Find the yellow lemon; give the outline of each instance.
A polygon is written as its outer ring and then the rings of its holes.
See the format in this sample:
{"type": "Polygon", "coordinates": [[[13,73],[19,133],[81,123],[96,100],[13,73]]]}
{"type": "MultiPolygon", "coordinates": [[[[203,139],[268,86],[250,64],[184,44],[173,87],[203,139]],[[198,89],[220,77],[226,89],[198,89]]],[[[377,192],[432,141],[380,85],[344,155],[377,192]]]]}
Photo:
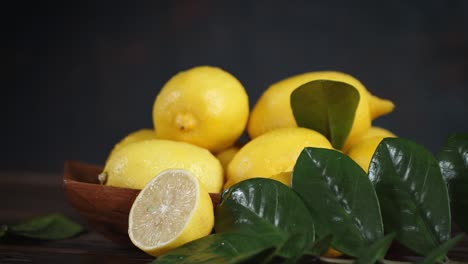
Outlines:
{"type": "Polygon", "coordinates": [[[145,129],[142,129],[132,132],[119,141],[113,148],[109,156],[110,157],[113,153],[117,151],[123,147],[134,142],[136,142],[151,139],[157,139],[156,135],[155,130],[151,129],[145,129]]]}
{"type": "Polygon", "coordinates": [[[222,165],[225,172],[227,171],[227,167],[230,162],[237,152],[239,151],[240,147],[236,145],[233,146],[218,153],[216,156],[222,165]]]}
{"type": "Polygon", "coordinates": [[[209,235],[214,225],[214,218],[213,205],[209,194],[204,187],[190,171],[177,169],[170,169],[162,172],[154,178],[144,187],[135,200],[131,208],[129,215],[129,221],[128,234],[133,244],[150,255],[157,256],[186,243],[205,236],[209,235]]]}
{"type": "Polygon", "coordinates": [[[362,140],[366,140],[366,139],[378,136],[382,138],[389,137],[397,137],[395,134],[387,129],[381,127],[373,126],[359,139],[362,140]]]}
{"type": "Polygon", "coordinates": [[[291,77],[273,84],[265,91],[256,103],[251,113],[247,128],[250,137],[254,138],[266,132],[277,128],[297,126],[290,104],[290,96],[293,91],[301,85],[314,80],[328,80],[344,82],[351,85],[356,88],[360,96],[360,100],[357,107],[353,124],[350,132],[343,149],[347,148],[351,142],[365,133],[370,128],[372,117],[376,117],[393,111],[393,103],[387,100],[383,100],[370,94],[364,86],[355,78],[345,73],[330,71],[320,71],[318,72],[311,72],[298,75],[291,77]]]}
{"type": "Polygon", "coordinates": [[[387,114],[392,112],[395,106],[394,105],[392,101],[380,98],[368,92],[369,97],[369,101],[370,115],[372,120],[373,120],[379,117],[387,114]]]}
{"type": "Polygon", "coordinates": [[[282,172],[274,175],[269,178],[280,182],[289,187],[291,186],[291,176],[292,172],[290,171],[286,172],[282,172]]]}
{"type": "Polygon", "coordinates": [[[273,130],[262,135],[250,141],[239,150],[228,166],[226,188],[236,183],[249,178],[259,177],[268,178],[278,173],[292,170],[299,155],[304,147],[318,147],[332,149],[331,143],[321,134],[313,130],[296,127],[291,128],[282,128],[273,130]]]}
{"type": "Polygon", "coordinates": [[[382,138],[389,137],[397,137],[395,134],[387,129],[381,127],[373,126],[372,126],[365,134],[358,138],[357,138],[355,142],[350,142],[350,147],[360,143],[360,142],[368,140],[369,138],[378,137],[382,138]]]}
{"type": "Polygon", "coordinates": [[[107,179],[106,184],[111,186],[141,189],[155,176],[164,170],[173,168],[186,169],[192,172],[202,183],[209,192],[217,193],[221,191],[223,185],[224,179],[222,166],[216,157],[207,150],[197,146],[188,143],[168,140],[156,139],[135,142],[123,147],[112,155],[106,163],[102,175],[105,175],[107,179]]]}
{"type": "Polygon", "coordinates": [[[217,67],[199,66],[180,72],[172,77],[163,87],[155,99],[153,110],[153,121],[158,138],[189,142],[215,152],[228,148],[238,139],[245,129],[249,113],[249,105],[247,93],[241,83],[229,73],[217,67]]]}
{"type": "Polygon", "coordinates": [[[371,160],[376,149],[384,137],[378,136],[374,136],[361,141],[350,148],[346,153],[349,157],[355,161],[361,168],[368,172],[368,168],[371,160]]]}
{"type": "Polygon", "coordinates": [[[335,258],[342,256],[343,254],[342,252],[338,251],[333,248],[329,247],[331,248],[328,248],[327,253],[326,251],[324,255],[322,256],[326,257],[335,258]]]}

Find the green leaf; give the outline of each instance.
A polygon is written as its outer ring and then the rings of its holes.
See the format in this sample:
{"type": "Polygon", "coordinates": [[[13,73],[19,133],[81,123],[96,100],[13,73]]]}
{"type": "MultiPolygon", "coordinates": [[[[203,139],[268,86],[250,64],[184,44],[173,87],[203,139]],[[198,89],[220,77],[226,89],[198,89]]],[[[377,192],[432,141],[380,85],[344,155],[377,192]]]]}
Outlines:
{"type": "Polygon", "coordinates": [[[195,264],[200,263],[208,264],[227,263],[262,263],[263,260],[270,258],[273,253],[276,249],[273,243],[264,239],[260,236],[251,234],[236,232],[238,233],[223,233],[215,234],[190,242],[175,249],[159,257],[151,263],[159,264],[180,263],[180,264],[187,263],[195,264]]]}
{"type": "Polygon", "coordinates": [[[406,247],[421,255],[425,255],[449,238],[451,225],[450,209],[447,189],[436,160],[431,153],[421,146],[411,141],[400,138],[386,138],[378,146],[371,161],[369,168],[369,176],[375,187],[380,203],[386,232],[397,232],[397,239],[406,247]]]}
{"type": "Polygon", "coordinates": [[[444,145],[441,149],[438,154],[439,165],[443,176],[447,184],[449,193],[453,219],[464,232],[468,233],[468,196],[466,195],[468,192],[468,134],[455,134],[447,139],[444,145]]]}
{"type": "Polygon", "coordinates": [[[390,233],[378,240],[368,247],[361,249],[361,251],[356,260],[353,264],[368,264],[375,263],[379,260],[382,260],[385,256],[390,246],[396,235],[396,233],[390,233]]]}
{"type": "Polygon", "coordinates": [[[292,236],[296,236],[297,240],[295,244],[292,242],[279,250],[278,254],[287,257],[298,255],[304,250],[304,246],[309,245],[314,241],[314,225],[313,220],[305,204],[295,192],[285,185],[274,180],[261,178],[255,178],[243,181],[229,188],[222,193],[219,206],[215,209],[215,229],[217,233],[226,232],[233,232],[238,231],[258,234],[269,241],[273,241],[277,244],[283,244],[292,236]]]}
{"type": "Polygon", "coordinates": [[[294,254],[284,254],[282,255],[287,255],[298,256],[307,248],[310,242],[310,239],[307,239],[307,237],[300,233],[296,233],[291,235],[290,235],[288,239],[279,247],[279,252],[297,252],[294,254]],[[297,250],[299,249],[300,251],[297,250]]]}
{"type": "Polygon", "coordinates": [[[312,245],[306,245],[304,239],[300,236],[296,234],[291,236],[286,242],[281,245],[280,250],[285,250],[285,248],[297,246],[298,242],[304,250],[301,255],[299,255],[292,257],[283,257],[278,255],[274,255],[272,259],[268,261],[268,263],[283,264],[306,263],[318,263],[319,259],[328,249],[332,240],[332,236],[326,236],[323,238],[314,242],[312,245]]]}
{"type": "Polygon", "coordinates": [[[318,240],[314,242],[314,244],[305,250],[304,255],[315,256],[321,256],[325,254],[330,246],[331,246],[332,238],[332,236],[331,235],[327,235],[318,240]]]}
{"type": "Polygon", "coordinates": [[[312,213],[318,236],[333,235],[332,246],[338,250],[351,256],[356,256],[361,248],[369,245],[383,236],[383,226],[377,197],[372,185],[364,171],[353,161],[345,155],[337,151],[326,149],[308,147],[303,150],[298,158],[292,174],[292,187],[304,200],[312,213]]]}
{"type": "Polygon", "coordinates": [[[312,129],[318,131],[329,139],[334,148],[338,149],[342,148],[351,130],[355,114],[360,98],[359,92],[352,86],[346,83],[328,80],[315,80],[302,85],[291,93],[290,102],[294,117],[298,126],[312,129]]]}
{"type": "Polygon", "coordinates": [[[52,214],[37,218],[18,224],[8,226],[5,233],[11,234],[17,236],[37,239],[48,240],[54,240],[63,239],[67,238],[72,237],[83,231],[83,228],[78,224],[59,214],[52,214]]]}
{"type": "Polygon", "coordinates": [[[431,252],[420,262],[417,263],[422,264],[430,264],[442,262],[446,257],[447,254],[450,249],[454,247],[457,243],[461,241],[463,237],[463,234],[460,234],[455,237],[445,242],[431,252]]]}

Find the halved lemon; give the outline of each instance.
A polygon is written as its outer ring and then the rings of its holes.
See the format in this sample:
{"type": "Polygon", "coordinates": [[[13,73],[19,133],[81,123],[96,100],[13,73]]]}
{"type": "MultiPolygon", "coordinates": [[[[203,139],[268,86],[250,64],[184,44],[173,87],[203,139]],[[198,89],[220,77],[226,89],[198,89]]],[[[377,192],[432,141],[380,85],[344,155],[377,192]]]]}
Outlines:
{"type": "Polygon", "coordinates": [[[169,169],[162,172],[154,178],[144,187],[135,200],[129,214],[129,224],[128,233],[131,240],[134,245],[149,254],[154,256],[158,256],[172,249],[191,241],[207,235],[211,233],[214,223],[214,218],[213,205],[209,194],[204,187],[199,181],[190,171],[181,169],[169,169]]]}

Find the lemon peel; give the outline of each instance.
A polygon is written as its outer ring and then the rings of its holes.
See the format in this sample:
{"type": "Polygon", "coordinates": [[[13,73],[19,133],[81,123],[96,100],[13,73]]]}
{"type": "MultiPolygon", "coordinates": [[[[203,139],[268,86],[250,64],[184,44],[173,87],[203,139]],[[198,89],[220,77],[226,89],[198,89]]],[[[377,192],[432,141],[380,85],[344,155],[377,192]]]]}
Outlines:
{"type": "Polygon", "coordinates": [[[176,74],[165,83],[155,99],[153,107],[153,122],[158,138],[182,141],[200,146],[213,152],[217,152],[232,146],[244,131],[248,120],[249,112],[248,96],[242,84],[232,75],[221,68],[209,66],[197,66],[176,74]]]}

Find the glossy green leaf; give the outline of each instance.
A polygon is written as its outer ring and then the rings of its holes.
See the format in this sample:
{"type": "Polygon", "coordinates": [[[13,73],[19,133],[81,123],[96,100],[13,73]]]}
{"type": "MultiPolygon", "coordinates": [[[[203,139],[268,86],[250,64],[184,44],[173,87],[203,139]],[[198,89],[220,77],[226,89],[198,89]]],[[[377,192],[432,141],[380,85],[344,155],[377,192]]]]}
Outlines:
{"type": "Polygon", "coordinates": [[[305,148],[299,156],[292,174],[292,187],[304,200],[312,213],[318,236],[333,235],[332,246],[342,252],[355,257],[361,248],[369,245],[383,236],[383,226],[377,197],[372,185],[364,171],[353,161],[345,155],[337,151],[318,148],[305,148]]]}
{"type": "Polygon", "coordinates": [[[385,256],[390,246],[396,235],[396,233],[390,233],[385,236],[372,244],[368,247],[361,249],[361,251],[356,260],[353,264],[370,264],[375,263],[380,260],[384,259],[385,256]]]}
{"type": "Polygon", "coordinates": [[[6,233],[18,236],[46,240],[52,240],[63,239],[67,238],[72,237],[83,231],[83,228],[78,224],[59,214],[53,214],[37,218],[21,223],[7,226],[6,233]]]}
{"type": "Polygon", "coordinates": [[[451,221],[448,195],[446,186],[441,174],[437,161],[430,152],[423,147],[413,142],[400,138],[386,138],[378,146],[371,161],[369,168],[369,176],[375,187],[380,203],[385,228],[386,232],[396,232],[400,243],[419,254],[425,255],[449,238],[451,221]]]}
{"type": "MultiPolygon", "coordinates": [[[[304,251],[301,255],[293,257],[286,258],[276,255],[267,263],[283,264],[306,263],[322,263],[319,257],[326,253],[328,249],[331,245],[332,240],[332,236],[328,235],[321,239],[315,241],[312,245],[306,246],[304,251]]],[[[298,242],[292,242],[299,238],[296,236],[291,236],[289,240],[284,244],[283,243],[282,247],[287,247],[290,243],[294,244],[298,242]]]]}
{"type": "Polygon", "coordinates": [[[296,122],[298,126],[312,129],[317,131],[327,137],[336,149],[342,148],[351,130],[356,110],[360,99],[359,92],[352,86],[346,83],[328,80],[315,80],[302,85],[292,92],[290,99],[291,106],[296,122]]]}
{"type": "Polygon", "coordinates": [[[462,240],[464,234],[460,234],[455,237],[445,242],[438,247],[427,255],[421,262],[418,262],[418,264],[430,264],[442,262],[445,259],[448,252],[453,247],[462,240]]]}
{"type": "Polygon", "coordinates": [[[187,263],[194,264],[201,263],[205,264],[232,263],[261,263],[272,255],[276,249],[272,241],[268,241],[257,235],[242,233],[222,233],[211,235],[188,243],[173,250],[157,258],[151,263],[160,264],[176,263],[181,264],[187,263]]]}
{"type": "Polygon", "coordinates": [[[302,251],[308,247],[311,240],[307,238],[307,237],[300,233],[297,233],[290,235],[286,241],[279,247],[279,252],[298,252],[294,254],[290,254],[288,255],[299,256],[302,252],[302,251]],[[298,249],[302,250],[299,253],[298,249]]]}
{"type": "Polygon", "coordinates": [[[297,244],[292,242],[287,246],[280,249],[278,253],[282,256],[288,257],[301,254],[304,249],[304,245],[310,245],[314,240],[314,226],[313,219],[304,203],[297,194],[284,184],[270,179],[258,178],[255,178],[243,181],[231,187],[223,192],[218,206],[215,211],[215,228],[216,232],[233,232],[238,231],[250,233],[255,233],[270,241],[274,241],[278,244],[283,244],[292,236],[298,236],[297,244]]]}
{"type": "Polygon", "coordinates": [[[300,257],[299,253],[294,256],[284,256],[284,254],[279,254],[279,252],[298,252],[297,248],[303,249],[306,248],[305,242],[304,240],[304,236],[300,234],[293,234],[285,241],[280,245],[279,246],[277,252],[272,257],[272,258],[267,261],[266,262],[270,264],[291,264],[296,263],[298,258],[300,257]]]}
{"type": "Polygon", "coordinates": [[[443,176],[447,184],[450,196],[451,210],[452,215],[455,222],[464,232],[468,233],[468,172],[468,134],[455,134],[447,139],[444,145],[438,153],[439,165],[443,176]]]}
{"type": "Polygon", "coordinates": [[[332,237],[331,235],[327,235],[318,240],[315,241],[313,245],[312,245],[304,251],[304,255],[315,256],[320,256],[324,255],[327,251],[330,246],[331,248],[332,237]]]}

